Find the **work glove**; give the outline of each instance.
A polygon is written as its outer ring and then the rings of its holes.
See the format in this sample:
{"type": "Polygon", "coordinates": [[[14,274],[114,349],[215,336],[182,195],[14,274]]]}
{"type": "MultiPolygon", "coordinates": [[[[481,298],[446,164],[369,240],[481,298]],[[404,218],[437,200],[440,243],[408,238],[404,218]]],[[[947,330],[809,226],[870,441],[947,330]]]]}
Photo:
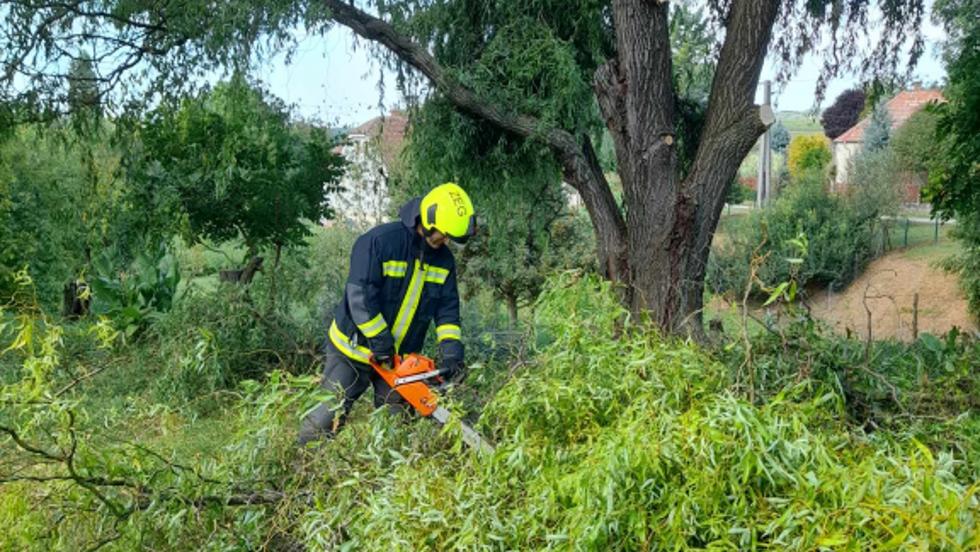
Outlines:
{"type": "Polygon", "coordinates": [[[392,369],[395,357],[395,352],[392,350],[376,352],[372,353],[371,361],[386,369],[392,369]]]}
{"type": "Polygon", "coordinates": [[[452,360],[443,363],[443,370],[445,370],[442,376],[445,381],[450,384],[459,384],[464,380],[467,374],[467,370],[463,362],[459,360],[452,360]]]}

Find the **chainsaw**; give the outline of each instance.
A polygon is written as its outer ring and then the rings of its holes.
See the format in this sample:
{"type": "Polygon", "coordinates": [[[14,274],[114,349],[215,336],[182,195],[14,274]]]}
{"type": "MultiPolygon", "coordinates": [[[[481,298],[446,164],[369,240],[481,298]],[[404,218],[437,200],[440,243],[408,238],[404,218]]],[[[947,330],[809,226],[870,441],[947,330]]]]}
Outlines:
{"type": "MultiPolygon", "coordinates": [[[[388,369],[371,359],[370,364],[389,386],[411,405],[416,412],[423,417],[431,418],[444,425],[448,422],[450,413],[446,408],[438,405],[438,397],[427,382],[442,383],[445,370],[437,369],[433,360],[420,354],[412,353],[402,357],[395,355],[392,368],[388,369]]],[[[493,452],[493,448],[478,432],[468,425],[461,422],[463,440],[477,452],[493,452]]]]}

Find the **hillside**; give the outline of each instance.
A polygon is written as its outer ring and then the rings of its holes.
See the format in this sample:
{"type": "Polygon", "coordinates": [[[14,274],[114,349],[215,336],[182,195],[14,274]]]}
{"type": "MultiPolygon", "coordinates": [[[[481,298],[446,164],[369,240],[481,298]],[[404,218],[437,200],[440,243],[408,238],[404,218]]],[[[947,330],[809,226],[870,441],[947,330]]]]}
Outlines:
{"type": "Polygon", "coordinates": [[[939,335],[955,327],[974,332],[979,328],[968,312],[967,304],[956,277],[934,265],[951,251],[948,245],[933,246],[929,245],[894,251],[871,263],[862,275],[842,292],[822,291],[811,300],[814,317],[829,323],[838,332],[845,333],[849,330],[860,336],[866,336],[868,315],[864,304],[871,312],[873,338],[913,339],[913,299],[918,293],[918,331],[939,335]]]}

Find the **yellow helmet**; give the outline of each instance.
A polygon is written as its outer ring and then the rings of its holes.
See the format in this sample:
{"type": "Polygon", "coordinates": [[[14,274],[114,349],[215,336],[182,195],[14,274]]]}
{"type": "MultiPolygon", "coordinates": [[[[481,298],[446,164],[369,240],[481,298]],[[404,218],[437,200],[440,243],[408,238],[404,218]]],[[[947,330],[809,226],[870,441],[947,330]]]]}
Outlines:
{"type": "Polygon", "coordinates": [[[423,228],[427,235],[436,230],[444,234],[457,243],[464,243],[476,232],[476,223],[474,210],[470,199],[466,192],[455,183],[447,182],[436,187],[422,198],[420,208],[420,217],[423,228]]]}

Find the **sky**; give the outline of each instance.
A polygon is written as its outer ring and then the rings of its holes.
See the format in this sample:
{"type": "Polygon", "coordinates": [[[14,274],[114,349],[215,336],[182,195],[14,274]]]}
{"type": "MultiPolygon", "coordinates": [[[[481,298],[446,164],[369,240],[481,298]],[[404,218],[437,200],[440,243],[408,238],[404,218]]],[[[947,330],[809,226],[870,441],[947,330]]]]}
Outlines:
{"type": "MultiPolygon", "coordinates": [[[[354,35],[347,27],[336,26],[322,36],[306,36],[300,39],[298,48],[288,65],[281,54],[260,65],[257,75],[273,93],[294,106],[299,115],[307,119],[315,119],[333,126],[355,126],[399,105],[400,96],[394,85],[394,76],[385,70],[386,89],[383,98],[378,90],[378,79],[382,72],[378,62],[372,59],[363,40],[356,40],[354,35]]],[[[786,111],[808,111],[814,108],[814,93],[820,66],[820,61],[810,55],[783,89],[773,88],[773,100],[776,109],[786,111]]],[[[915,78],[926,83],[942,81],[946,75],[939,58],[937,46],[944,36],[943,30],[929,22],[922,28],[926,39],[926,50],[915,71],[915,78]]],[[[827,107],[840,92],[858,83],[855,75],[850,75],[830,81],[821,107],[827,107]]],[[[766,62],[761,80],[773,79],[776,71],[772,63],[766,62]]],[[[757,101],[761,103],[761,85],[757,101]]]]}

